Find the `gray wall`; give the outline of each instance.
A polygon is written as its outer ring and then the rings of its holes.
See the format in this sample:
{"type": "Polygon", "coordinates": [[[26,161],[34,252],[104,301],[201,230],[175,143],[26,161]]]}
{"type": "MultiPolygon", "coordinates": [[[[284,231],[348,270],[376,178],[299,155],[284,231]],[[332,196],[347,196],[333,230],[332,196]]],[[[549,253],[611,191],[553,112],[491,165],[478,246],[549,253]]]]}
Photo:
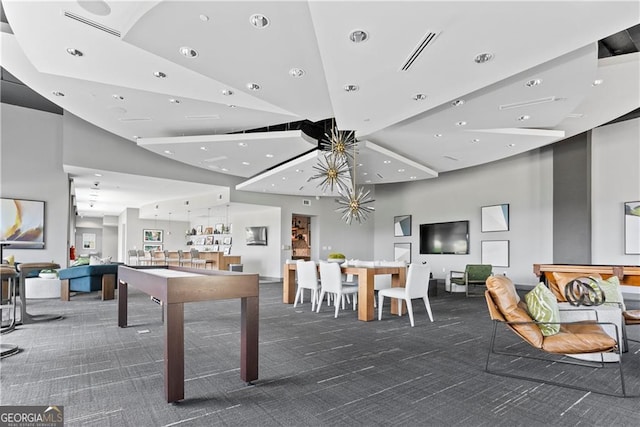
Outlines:
{"type": "Polygon", "coordinates": [[[553,225],[554,263],[583,264],[591,264],[591,188],[590,133],[583,133],[553,145],[553,225]]]}
{"type": "Polygon", "coordinates": [[[553,219],[552,194],[553,159],[551,149],[540,149],[489,164],[448,173],[441,174],[439,178],[424,181],[380,186],[376,186],[375,259],[393,259],[393,243],[408,242],[412,244],[412,262],[426,262],[431,265],[434,278],[444,278],[451,270],[462,271],[467,263],[481,263],[481,240],[508,240],[510,244],[510,265],[506,268],[500,267],[493,270],[497,274],[505,273],[519,284],[532,284],[538,281],[533,273],[532,263],[549,263],[553,261],[552,223],[553,219]],[[445,221],[470,220],[470,253],[466,255],[419,255],[419,224],[445,221]],[[501,232],[481,232],[480,221],[481,206],[509,203],[510,215],[510,230],[501,232]],[[393,237],[393,216],[412,215],[412,232],[410,237],[393,237]]]}
{"type": "Polygon", "coordinates": [[[62,152],[63,140],[61,119],[59,115],[1,103],[0,110],[2,121],[0,140],[0,196],[5,197],[45,201],[45,249],[5,249],[3,256],[14,255],[17,262],[55,262],[65,267],[68,262],[68,229],[69,223],[68,180],[62,169],[62,152]]]}

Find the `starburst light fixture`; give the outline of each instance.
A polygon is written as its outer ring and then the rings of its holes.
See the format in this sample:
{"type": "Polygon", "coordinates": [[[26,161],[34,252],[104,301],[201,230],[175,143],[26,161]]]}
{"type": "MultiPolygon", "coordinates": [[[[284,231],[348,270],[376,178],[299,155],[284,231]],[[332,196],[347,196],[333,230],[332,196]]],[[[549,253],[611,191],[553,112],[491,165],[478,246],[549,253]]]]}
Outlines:
{"type": "Polygon", "coordinates": [[[355,151],[356,143],[354,131],[341,131],[334,127],[331,130],[331,134],[325,134],[325,137],[331,142],[330,153],[335,156],[349,159],[353,158],[351,151],[355,151]]]}
{"type": "Polygon", "coordinates": [[[325,193],[329,188],[332,193],[335,187],[340,192],[344,192],[349,191],[348,180],[349,165],[345,158],[344,158],[329,154],[320,157],[318,164],[312,167],[319,172],[308,179],[308,180],[323,179],[318,185],[325,193]]]}
{"type": "Polygon", "coordinates": [[[358,188],[353,187],[347,194],[342,194],[340,198],[335,201],[340,205],[335,211],[342,213],[342,218],[349,226],[355,218],[360,224],[368,219],[368,214],[376,210],[373,206],[367,206],[375,200],[370,197],[370,190],[366,190],[362,187],[358,188]]]}

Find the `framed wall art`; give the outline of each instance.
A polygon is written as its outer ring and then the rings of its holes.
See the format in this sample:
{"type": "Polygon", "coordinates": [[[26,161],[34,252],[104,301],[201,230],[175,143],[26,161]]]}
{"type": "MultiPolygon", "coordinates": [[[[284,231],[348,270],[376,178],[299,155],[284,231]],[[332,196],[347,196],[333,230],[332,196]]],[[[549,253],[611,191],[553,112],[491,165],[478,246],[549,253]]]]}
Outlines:
{"type": "Polygon", "coordinates": [[[411,243],[394,243],[394,261],[404,261],[411,264],[411,243]]]}
{"type": "Polygon", "coordinates": [[[399,216],[394,216],[394,237],[400,237],[411,236],[411,215],[403,215],[399,216]]]}
{"type": "Polygon", "coordinates": [[[153,252],[162,251],[163,249],[162,244],[145,243],[143,246],[143,250],[147,252],[153,252]]]}
{"type": "Polygon", "coordinates": [[[501,205],[485,206],[481,208],[481,232],[509,231],[509,204],[499,204],[501,205]]]}
{"type": "Polygon", "coordinates": [[[0,242],[6,246],[11,245],[11,249],[40,249],[44,248],[45,240],[45,201],[26,200],[9,198],[0,198],[0,219],[2,219],[0,233],[0,242]]]}
{"type": "Polygon", "coordinates": [[[495,267],[509,267],[509,240],[499,240],[495,241],[481,241],[481,264],[489,264],[495,267]]]}
{"type": "Polygon", "coordinates": [[[143,242],[146,243],[159,243],[163,242],[163,230],[151,229],[144,229],[143,232],[143,242]]]}
{"type": "Polygon", "coordinates": [[[625,250],[625,254],[640,254],[640,201],[624,202],[624,216],[625,250]]]}

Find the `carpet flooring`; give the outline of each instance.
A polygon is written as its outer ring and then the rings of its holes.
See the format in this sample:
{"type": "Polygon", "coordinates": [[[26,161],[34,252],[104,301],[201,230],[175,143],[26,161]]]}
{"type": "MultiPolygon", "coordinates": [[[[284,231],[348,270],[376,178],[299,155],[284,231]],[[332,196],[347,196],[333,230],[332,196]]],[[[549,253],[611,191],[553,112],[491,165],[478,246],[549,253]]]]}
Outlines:
{"type": "MultiPolygon", "coordinates": [[[[266,281],[260,284],[260,348],[259,381],[247,386],[239,378],[239,300],[185,304],[185,399],[175,405],[164,402],[163,361],[163,328],[159,307],[144,294],[129,290],[129,328],[117,328],[117,301],[100,301],[98,293],[74,295],[69,303],[56,300],[29,300],[29,313],[62,313],[63,320],[20,326],[16,331],[1,336],[2,342],[20,345],[22,352],[0,361],[0,405],[64,405],[66,426],[335,426],[420,425],[447,426],[640,425],[640,398],[618,398],[489,374],[483,371],[492,327],[484,298],[467,298],[459,294],[446,294],[442,289],[430,300],[435,321],[431,323],[419,299],[414,304],[416,327],[410,328],[408,317],[391,316],[386,302],[382,321],[360,322],[352,309],[341,310],[338,319],[333,318],[333,309],[324,306],[320,313],[311,313],[309,300],[296,308],[282,303],[282,283],[266,281]]],[[[499,359],[497,355],[491,366],[512,372],[524,372],[562,381],[591,384],[612,391],[619,389],[616,369],[596,369],[520,359],[499,359]]],[[[629,391],[640,393],[640,343],[633,343],[623,357],[625,377],[629,391]]],[[[515,351],[520,345],[512,333],[503,330],[498,343],[515,351]]],[[[629,327],[630,338],[640,338],[640,327],[629,327]]]]}

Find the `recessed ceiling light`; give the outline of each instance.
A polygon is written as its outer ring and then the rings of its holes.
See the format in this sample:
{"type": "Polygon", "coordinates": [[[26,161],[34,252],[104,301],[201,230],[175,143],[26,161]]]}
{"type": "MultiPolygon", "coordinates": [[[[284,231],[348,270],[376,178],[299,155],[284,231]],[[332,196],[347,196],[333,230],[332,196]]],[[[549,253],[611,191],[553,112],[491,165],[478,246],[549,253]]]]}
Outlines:
{"type": "Polygon", "coordinates": [[[356,43],[360,43],[366,41],[368,38],[368,33],[363,30],[355,30],[350,33],[349,38],[352,42],[356,43]]]}
{"type": "Polygon", "coordinates": [[[593,81],[592,86],[597,86],[602,84],[603,82],[603,80],[601,79],[597,79],[593,81]]]}
{"type": "Polygon", "coordinates": [[[167,75],[164,72],[160,71],[156,71],[152,74],[156,77],[159,78],[166,78],[167,75]]]}
{"type": "Polygon", "coordinates": [[[251,90],[255,91],[260,90],[260,86],[256,83],[247,83],[246,87],[250,90],[251,90]]]}
{"type": "Polygon", "coordinates": [[[247,147],[248,144],[245,142],[240,142],[239,141],[238,146],[243,147],[247,147]]]}
{"type": "Polygon", "coordinates": [[[441,133],[438,133],[434,134],[435,139],[436,138],[439,138],[443,136],[441,133]]]}
{"type": "Polygon", "coordinates": [[[467,124],[467,122],[465,121],[458,121],[457,123],[456,121],[456,126],[463,127],[461,126],[466,126],[467,124]]]}
{"type": "Polygon", "coordinates": [[[428,97],[425,94],[419,93],[415,95],[414,95],[412,99],[417,101],[424,100],[428,97]]]}
{"type": "Polygon", "coordinates": [[[83,54],[80,50],[73,48],[67,48],[66,50],[70,55],[79,57],[83,56],[83,54]]]}
{"type": "Polygon", "coordinates": [[[453,107],[454,106],[460,106],[464,104],[466,102],[462,99],[459,99],[452,102],[453,107]]]}
{"type": "Polygon", "coordinates": [[[243,161],[242,164],[243,165],[247,166],[251,164],[250,163],[246,161],[243,161]]]}
{"type": "Polygon", "coordinates": [[[98,177],[102,177],[103,175],[100,173],[94,173],[94,176],[98,177]]]}
{"type": "Polygon", "coordinates": [[[480,139],[476,138],[475,138],[471,140],[472,143],[476,143],[480,142],[480,139]]]}
{"type": "Polygon", "coordinates": [[[208,148],[204,146],[201,146],[200,149],[204,151],[208,151],[208,148]]]}
{"type": "Polygon", "coordinates": [[[286,180],[287,179],[284,175],[282,178],[282,180],[286,180]]]}
{"type": "Polygon", "coordinates": [[[530,87],[532,87],[540,85],[542,82],[542,80],[540,79],[534,79],[527,81],[525,84],[525,86],[530,87]]]}
{"type": "Polygon", "coordinates": [[[204,22],[205,22],[209,21],[209,17],[208,16],[204,14],[200,14],[199,17],[200,20],[204,22]]]}
{"type": "Polygon", "coordinates": [[[392,162],[389,160],[384,160],[383,163],[385,164],[389,164],[392,162]]]}
{"type": "Polygon", "coordinates": [[[169,155],[173,155],[174,153],[173,151],[169,150],[164,150],[164,153],[169,155]]]}
{"type": "Polygon", "coordinates": [[[363,176],[367,176],[368,174],[368,172],[363,172],[362,174],[363,176]]]}
{"type": "Polygon", "coordinates": [[[304,75],[305,73],[305,71],[299,68],[293,68],[289,70],[289,74],[293,77],[300,77],[304,75]]]}
{"type": "Polygon", "coordinates": [[[266,154],[265,157],[269,158],[273,158],[275,156],[272,154],[266,154]]]}
{"type": "Polygon", "coordinates": [[[250,17],[250,23],[255,27],[259,29],[265,28],[270,24],[269,19],[265,16],[261,14],[255,14],[250,17]]]}
{"type": "Polygon", "coordinates": [[[66,95],[62,92],[58,91],[53,91],[52,93],[54,96],[63,97],[66,95]]]}
{"type": "Polygon", "coordinates": [[[405,169],[401,168],[397,170],[399,171],[397,172],[403,173],[401,172],[405,172],[405,169]]]}
{"type": "Polygon", "coordinates": [[[198,52],[196,50],[189,47],[183,46],[185,47],[180,47],[179,52],[184,56],[188,58],[194,58],[198,56],[198,52]]]}
{"type": "Polygon", "coordinates": [[[348,84],[344,86],[344,90],[347,92],[354,92],[359,90],[359,89],[358,85],[352,84],[348,84]]]}
{"type": "Polygon", "coordinates": [[[517,118],[518,121],[524,121],[530,119],[530,116],[528,115],[522,115],[517,118]]]}
{"type": "Polygon", "coordinates": [[[222,92],[221,93],[225,96],[229,96],[234,94],[234,92],[232,90],[228,89],[224,89],[220,91],[222,92]]]}
{"type": "Polygon", "coordinates": [[[124,97],[118,94],[114,94],[111,96],[115,99],[120,100],[124,100],[124,97]]]}
{"type": "Polygon", "coordinates": [[[483,53],[476,55],[476,57],[474,59],[475,62],[479,64],[488,62],[489,61],[493,58],[493,54],[489,53],[483,53]]]}
{"type": "Polygon", "coordinates": [[[224,168],[219,169],[224,172],[228,172],[228,168],[226,168],[222,167],[224,168]]]}
{"type": "Polygon", "coordinates": [[[230,104],[228,104],[228,107],[231,108],[236,108],[236,105],[230,104]]]}
{"type": "Polygon", "coordinates": [[[172,98],[168,100],[170,101],[168,102],[175,104],[179,104],[181,101],[177,99],[172,98]]]}
{"type": "Polygon", "coordinates": [[[133,138],[135,140],[139,139],[139,136],[135,135],[131,138],[133,138]]]}
{"type": "Polygon", "coordinates": [[[515,143],[511,143],[507,145],[508,148],[512,148],[516,146],[516,145],[515,143]]]}
{"type": "Polygon", "coordinates": [[[418,178],[415,176],[411,176],[408,178],[413,179],[411,180],[418,178]]]}
{"type": "Polygon", "coordinates": [[[364,166],[363,165],[362,163],[359,163],[355,166],[360,167],[364,166]]]}
{"type": "Polygon", "coordinates": [[[297,173],[301,173],[305,170],[299,169],[295,169],[295,172],[297,173]]]}

